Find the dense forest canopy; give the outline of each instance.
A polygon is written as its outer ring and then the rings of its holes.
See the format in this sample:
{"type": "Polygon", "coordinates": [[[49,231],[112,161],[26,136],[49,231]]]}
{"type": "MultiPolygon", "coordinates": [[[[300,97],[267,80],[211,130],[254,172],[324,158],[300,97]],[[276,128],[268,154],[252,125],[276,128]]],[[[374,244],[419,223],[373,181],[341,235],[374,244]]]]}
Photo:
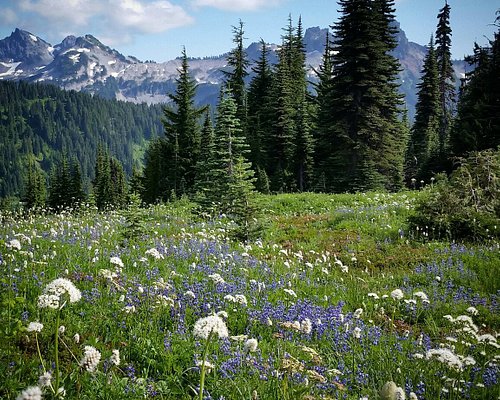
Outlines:
{"type": "MultiPolygon", "coordinates": [[[[211,190],[219,184],[227,192],[238,193],[237,187],[268,193],[313,191],[328,192],[350,192],[376,190],[397,191],[405,185],[415,187],[415,182],[428,183],[439,172],[452,172],[455,157],[499,146],[499,33],[483,48],[477,46],[468,60],[474,69],[463,79],[460,93],[456,93],[450,53],[452,32],[450,26],[450,6],[446,3],[437,14],[436,33],[431,36],[418,87],[415,121],[411,127],[398,87],[399,62],[392,54],[397,44],[397,25],[394,18],[395,4],[394,0],[339,0],[340,16],[326,37],[322,63],[316,72],[317,78],[313,91],[308,80],[302,22],[300,16],[296,24],[289,15],[275,63],[271,63],[266,42],[260,42],[260,57],[252,68],[244,47],[244,22],[233,27],[233,49],[228,53],[219,105],[214,109],[196,105],[194,99],[199,86],[191,74],[188,55],[183,49],[175,93],[169,95],[171,103],[167,105],[137,105],[59,89],[52,85],[0,82],[0,197],[24,197],[27,191],[37,191],[33,205],[42,205],[46,196],[52,206],[70,194],[53,193],[60,180],[72,178],[75,183],[71,193],[93,194],[103,207],[113,200],[111,185],[120,185],[118,204],[123,205],[129,177],[131,190],[139,194],[145,202],[167,201],[180,196],[218,200],[211,190]],[[231,160],[225,168],[218,164],[223,159],[231,160]],[[228,114],[227,104],[234,104],[235,111],[228,114]],[[215,164],[220,176],[214,174],[215,164]]],[[[236,202],[235,198],[220,203],[236,202]]]]}
{"type": "Polygon", "coordinates": [[[61,162],[64,155],[75,158],[79,163],[86,190],[89,191],[89,182],[94,176],[94,168],[98,148],[100,143],[121,161],[126,172],[131,175],[133,164],[142,165],[142,156],[147,141],[162,134],[162,127],[161,123],[162,107],[158,105],[151,106],[104,99],[73,91],[64,91],[50,84],[30,84],[23,82],[8,82],[0,81],[0,197],[17,196],[22,195],[23,177],[31,157],[35,159],[47,177],[53,168],[61,162]]]}

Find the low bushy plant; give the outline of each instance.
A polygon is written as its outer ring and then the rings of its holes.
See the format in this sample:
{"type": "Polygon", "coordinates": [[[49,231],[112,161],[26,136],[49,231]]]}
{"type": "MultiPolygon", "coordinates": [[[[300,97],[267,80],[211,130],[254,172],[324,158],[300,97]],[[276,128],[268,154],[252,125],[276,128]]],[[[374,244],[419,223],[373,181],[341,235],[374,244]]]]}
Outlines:
{"type": "Polygon", "coordinates": [[[459,159],[460,165],[449,177],[438,177],[436,184],[428,188],[426,194],[421,197],[415,209],[415,213],[409,217],[410,226],[414,229],[418,230],[431,238],[445,238],[464,240],[482,240],[500,237],[500,150],[487,150],[472,153],[465,159],[459,159]]]}

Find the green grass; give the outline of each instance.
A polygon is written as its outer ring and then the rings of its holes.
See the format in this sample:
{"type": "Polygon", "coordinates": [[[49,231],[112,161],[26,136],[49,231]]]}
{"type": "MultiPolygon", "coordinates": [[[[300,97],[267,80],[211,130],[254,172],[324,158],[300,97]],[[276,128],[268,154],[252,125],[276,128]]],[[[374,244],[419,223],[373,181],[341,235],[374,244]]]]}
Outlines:
{"type": "MultiPolygon", "coordinates": [[[[21,215],[5,213],[0,216],[0,286],[0,399],[15,399],[26,387],[36,385],[44,367],[54,374],[57,358],[66,398],[89,399],[155,398],[168,399],[196,399],[201,372],[195,365],[201,358],[204,345],[192,335],[195,321],[211,313],[224,311],[230,336],[245,335],[260,342],[256,353],[244,353],[243,343],[231,339],[212,342],[207,360],[216,366],[206,377],[205,395],[213,399],[291,399],[378,398],[378,391],[388,379],[423,399],[496,399],[500,394],[498,379],[499,346],[478,341],[477,336],[497,333],[500,326],[498,303],[500,254],[498,243],[463,245],[426,240],[421,231],[408,231],[407,221],[419,192],[393,194],[377,193],[345,195],[303,194],[257,197],[259,236],[247,244],[231,241],[231,220],[203,221],[193,213],[193,205],[186,200],[140,210],[145,234],[131,241],[123,241],[124,218],[121,212],[98,213],[89,208],[73,214],[21,215]],[[81,301],[63,306],[58,325],[55,310],[37,308],[37,299],[49,282],[60,277],[68,278],[82,293],[81,301]],[[462,369],[455,370],[438,361],[425,359],[427,350],[453,345],[453,353],[462,356],[462,369]],[[102,355],[94,374],[80,366],[85,346],[94,346],[102,355]],[[462,330],[462,323],[448,321],[444,316],[470,315],[478,331],[472,333],[462,330]],[[303,323],[308,317],[313,325],[310,333],[291,328],[293,322],[303,323]],[[45,327],[36,335],[25,328],[33,321],[40,321],[45,327]],[[109,361],[114,348],[120,350],[121,364],[113,366],[109,361]],[[430,304],[425,304],[413,295],[417,291],[426,292],[430,304]],[[228,296],[244,295],[248,304],[233,303],[228,296]],[[404,292],[404,299],[396,301],[389,295],[398,288],[404,292]],[[66,330],[58,335],[58,352],[55,348],[56,329],[63,324],[66,330]],[[210,275],[218,273],[226,283],[214,283],[210,275]],[[109,261],[116,256],[124,263],[121,269],[109,261]],[[20,250],[8,246],[13,239],[20,240],[20,250]],[[117,274],[112,279],[104,277],[103,269],[117,274]],[[474,358],[475,365],[467,365],[466,355],[474,358]],[[479,311],[476,316],[466,310],[473,306],[479,311]],[[353,314],[359,308],[364,309],[358,320],[353,314]],[[155,248],[160,259],[146,252],[155,248]]],[[[55,397],[51,388],[45,388],[45,398],[55,397]]]]}

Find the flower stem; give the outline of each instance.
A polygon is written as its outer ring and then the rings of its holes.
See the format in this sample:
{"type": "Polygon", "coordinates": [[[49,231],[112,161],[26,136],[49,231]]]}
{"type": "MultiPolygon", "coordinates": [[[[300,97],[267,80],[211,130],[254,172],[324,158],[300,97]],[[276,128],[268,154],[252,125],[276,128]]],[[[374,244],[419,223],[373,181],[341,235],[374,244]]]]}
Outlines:
{"type": "Polygon", "coordinates": [[[57,394],[59,387],[60,376],[59,371],[58,345],[59,332],[60,316],[60,309],[58,309],[57,313],[55,329],[55,347],[54,351],[55,353],[55,388],[57,394]]]}
{"type": "Polygon", "coordinates": [[[37,333],[35,331],[35,337],[37,348],[38,355],[43,368],[45,374],[46,370],[45,365],[43,359],[41,355],[41,353],[39,345],[37,333]]]}
{"type": "Polygon", "coordinates": [[[205,379],[206,369],[206,361],[210,342],[213,334],[213,329],[209,334],[206,341],[205,346],[202,357],[202,361],[200,379],[199,400],[203,400],[203,395],[205,379]]]}

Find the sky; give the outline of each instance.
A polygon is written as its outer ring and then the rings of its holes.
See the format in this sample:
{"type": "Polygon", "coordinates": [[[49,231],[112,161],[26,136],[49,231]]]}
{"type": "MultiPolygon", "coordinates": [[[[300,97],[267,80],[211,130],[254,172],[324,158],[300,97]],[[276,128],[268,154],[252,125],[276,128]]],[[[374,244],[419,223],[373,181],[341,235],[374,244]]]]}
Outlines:
{"type": "MultiPolygon", "coordinates": [[[[132,55],[142,60],[166,61],[179,56],[184,45],[189,58],[220,55],[232,49],[233,26],[237,26],[240,20],[244,23],[245,41],[246,46],[263,38],[266,42],[279,44],[281,35],[290,14],[295,25],[301,15],[304,28],[319,26],[324,28],[337,22],[339,7],[336,0],[0,0],[0,39],[8,37],[15,28],[27,30],[54,45],[61,42],[68,35],[80,36],[91,34],[107,45],[126,55],[132,55]]],[[[498,0],[447,0],[451,7],[452,57],[458,59],[471,53],[475,41],[482,45],[487,44],[487,38],[493,38],[495,13],[500,7],[498,0]]],[[[410,41],[426,45],[436,28],[437,15],[445,0],[396,0],[396,18],[410,41]]]]}

